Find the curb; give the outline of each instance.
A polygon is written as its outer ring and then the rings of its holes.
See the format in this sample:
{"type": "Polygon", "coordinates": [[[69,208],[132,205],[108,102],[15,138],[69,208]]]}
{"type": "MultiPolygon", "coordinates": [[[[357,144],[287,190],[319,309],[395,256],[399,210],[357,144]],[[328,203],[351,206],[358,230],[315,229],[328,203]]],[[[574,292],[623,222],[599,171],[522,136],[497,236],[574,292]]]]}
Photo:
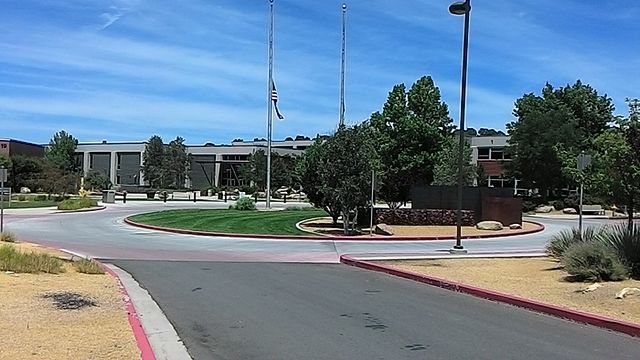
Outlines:
{"type": "Polygon", "coordinates": [[[70,213],[76,213],[89,212],[98,211],[106,209],[106,206],[99,206],[95,207],[81,209],[73,210],[61,210],[55,211],[53,212],[57,214],[70,213]]]}
{"type": "Polygon", "coordinates": [[[571,309],[494,291],[481,288],[440,278],[425,275],[414,272],[396,269],[396,268],[367,261],[361,261],[343,254],[340,258],[340,262],[344,264],[369,270],[377,271],[434,286],[453,291],[464,293],[478,297],[508,304],[549,315],[599,327],[627,334],[636,337],[640,337],[640,324],[636,324],[620,320],[608,318],[603,316],[571,309]]]}
{"type": "MultiPolygon", "coordinates": [[[[140,223],[130,220],[129,217],[125,217],[123,222],[129,225],[142,228],[173,233],[191,235],[239,238],[249,239],[253,238],[258,239],[283,240],[306,240],[329,241],[369,241],[374,242],[383,241],[426,241],[449,240],[457,239],[454,235],[436,236],[397,236],[383,237],[353,236],[349,237],[328,235],[324,236],[292,235],[243,234],[211,232],[207,231],[193,230],[170,228],[140,223]]],[[[542,224],[534,221],[526,221],[538,225],[538,228],[515,233],[506,233],[497,235],[493,234],[486,234],[463,236],[462,240],[481,239],[494,239],[500,237],[510,237],[531,234],[544,231],[546,227],[542,224]]]]}
{"type": "Polygon", "coordinates": [[[129,323],[134,334],[135,339],[140,352],[141,360],[156,360],[155,354],[154,354],[149,341],[140,321],[139,317],[131,300],[127,291],[118,275],[111,269],[94,259],[103,269],[107,273],[117,281],[118,287],[123,297],[128,316],[129,323]]]}

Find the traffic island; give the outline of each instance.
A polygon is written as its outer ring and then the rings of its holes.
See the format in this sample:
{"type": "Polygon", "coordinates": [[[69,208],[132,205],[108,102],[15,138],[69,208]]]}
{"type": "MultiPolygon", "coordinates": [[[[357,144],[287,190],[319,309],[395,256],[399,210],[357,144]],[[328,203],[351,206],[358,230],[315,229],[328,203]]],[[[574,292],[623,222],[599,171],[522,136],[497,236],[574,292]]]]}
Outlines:
{"type": "Polygon", "coordinates": [[[616,299],[616,295],[624,288],[640,288],[640,280],[628,280],[617,282],[601,282],[598,287],[588,283],[567,281],[567,274],[556,261],[549,258],[461,259],[410,260],[375,262],[358,260],[344,255],[340,260],[346,264],[390,274],[455,291],[467,293],[472,295],[521,307],[555,316],[602,327],[640,337],[640,295],[631,295],[622,299],[616,299]]]}
{"type": "Polygon", "coordinates": [[[33,253],[41,255],[40,262],[50,263],[47,267],[52,273],[35,272],[29,273],[7,270],[15,266],[15,255],[0,256],[0,265],[3,270],[0,274],[0,331],[3,345],[0,358],[7,359],[140,359],[141,353],[129,322],[127,311],[117,280],[108,274],[92,275],[77,272],[68,254],[31,244],[20,243],[3,246],[10,246],[22,253],[33,253]]]}

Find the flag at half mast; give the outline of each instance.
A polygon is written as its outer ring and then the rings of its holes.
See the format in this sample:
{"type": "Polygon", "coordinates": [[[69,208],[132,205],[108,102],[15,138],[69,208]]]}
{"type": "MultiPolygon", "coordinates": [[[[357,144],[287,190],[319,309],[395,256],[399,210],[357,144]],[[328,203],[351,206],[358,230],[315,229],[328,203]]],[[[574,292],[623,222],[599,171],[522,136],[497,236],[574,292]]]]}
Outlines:
{"type": "Polygon", "coordinates": [[[275,84],[276,83],[272,81],[271,85],[271,99],[273,103],[276,114],[278,118],[279,119],[283,121],[284,117],[280,112],[277,106],[278,96],[275,84]]]}

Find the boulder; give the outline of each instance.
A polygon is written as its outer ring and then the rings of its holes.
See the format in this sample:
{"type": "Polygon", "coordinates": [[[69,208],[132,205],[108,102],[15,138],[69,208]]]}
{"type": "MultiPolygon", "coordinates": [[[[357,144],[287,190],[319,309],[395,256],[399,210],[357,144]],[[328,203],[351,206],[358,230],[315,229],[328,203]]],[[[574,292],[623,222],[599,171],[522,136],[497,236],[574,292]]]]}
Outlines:
{"type": "Polygon", "coordinates": [[[554,210],[554,207],[552,206],[541,206],[535,209],[536,214],[537,213],[549,213],[554,210]]]}
{"type": "Polygon", "coordinates": [[[503,224],[497,221],[483,221],[476,224],[476,228],[480,230],[502,230],[503,228],[503,224]]]}
{"type": "Polygon", "coordinates": [[[509,225],[509,229],[513,230],[522,229],[522,225],[517,223],[514,223],[509,225]]]}
{"type": "Polygon", "coordinates": [[[576,209],[572,208],[565,208],[564,210],[563,208],[563,213],[566,214],[576,214],[578,213],[576,209]]]}
{"type": "Polygon", "coordinates": [[[377,224],[375,227],[374,232],[377,234],[381,235],[390,236],[394,234],[393,231],[393,230],[390,225],[384,224],[377,224]]]}
{"type": "Polygon", "coordinates": [[[31,190],[27,187],[21,187],[20,189],[20,193],[22,194],[26,194],[31,193],[31,190]]]}

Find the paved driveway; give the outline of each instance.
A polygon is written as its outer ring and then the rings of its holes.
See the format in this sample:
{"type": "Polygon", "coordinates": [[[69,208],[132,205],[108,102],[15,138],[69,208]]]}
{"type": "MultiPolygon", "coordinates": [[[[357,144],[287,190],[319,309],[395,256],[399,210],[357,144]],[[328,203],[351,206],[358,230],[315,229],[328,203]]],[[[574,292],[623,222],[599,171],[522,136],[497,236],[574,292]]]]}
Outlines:
{"type": "Polygon", "coordinates": [[[195,359],[510,359],[640,359],[640,341],[628,336],[547,316],[390,276],[339,265],[208,262],[114,261],[118,265],[131,273],[152,295],[171,321],[195,359]]]}

